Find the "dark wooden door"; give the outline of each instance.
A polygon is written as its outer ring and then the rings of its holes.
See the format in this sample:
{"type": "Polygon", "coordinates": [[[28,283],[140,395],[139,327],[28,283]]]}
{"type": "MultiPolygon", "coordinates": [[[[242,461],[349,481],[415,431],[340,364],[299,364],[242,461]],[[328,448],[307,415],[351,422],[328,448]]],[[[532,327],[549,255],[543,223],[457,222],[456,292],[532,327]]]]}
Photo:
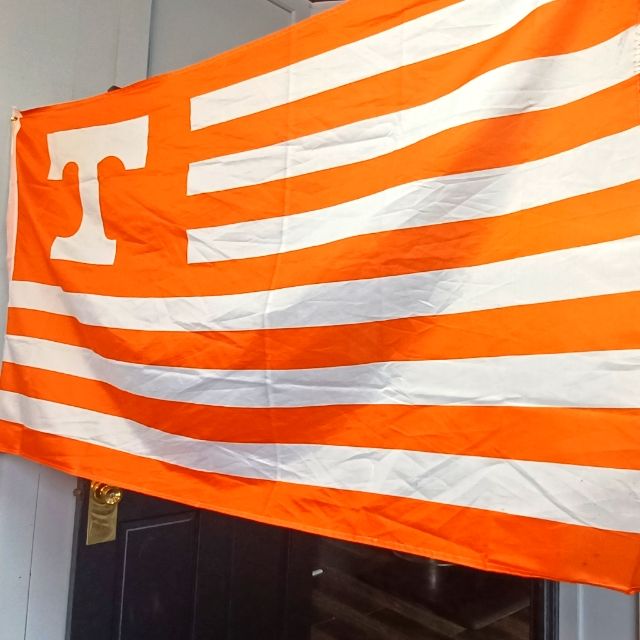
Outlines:
{"type": "Polygon", "coordinates": [[[312,555],[309,551],[310,537],[287,530],[197,509],[127,491],[119,507],[117,540],[86,547],[87,498],[88,486],[83,484],[83,504],[78,521],[70,626],[72,640],[305,640],[309,632],[312,555]]]}
{"type": "Polygon", "coordinates": [[[88,486],[84,485],[77,531],[77,547],[70,624],[70,640],[499,640],[558,640],[557,584],[493,574],[378,548],[331,540],[192,508],[126,491],[119,512],[117,540],[92,546],[85,546],[88,486]]]}

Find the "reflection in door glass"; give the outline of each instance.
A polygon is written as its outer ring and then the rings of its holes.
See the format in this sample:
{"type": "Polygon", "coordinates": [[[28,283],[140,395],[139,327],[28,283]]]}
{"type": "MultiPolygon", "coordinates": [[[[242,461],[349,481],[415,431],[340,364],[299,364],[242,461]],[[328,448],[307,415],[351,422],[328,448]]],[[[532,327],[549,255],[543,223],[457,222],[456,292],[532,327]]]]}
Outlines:
{"type": "Polygon", "coordinates": [[[401,553],[318,537],[314,567],[312,640],[439,640],[449,638],[461,640],[528,640],[530,636],[530,594],[534,581],[521,578],[490,573],[401,553]]]}

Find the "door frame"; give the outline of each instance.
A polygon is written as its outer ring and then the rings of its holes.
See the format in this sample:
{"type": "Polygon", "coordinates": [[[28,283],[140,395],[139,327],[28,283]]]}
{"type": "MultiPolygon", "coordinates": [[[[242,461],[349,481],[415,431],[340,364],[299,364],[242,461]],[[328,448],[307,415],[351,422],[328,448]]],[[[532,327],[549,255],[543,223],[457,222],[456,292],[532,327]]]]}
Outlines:
{"type": "Polygon", "coordinates": [[[531,605],[531,637],[536,640],[561,640],[560,629],[559,609],[560,603],[560,583],[546,580],[541,580],[534,585],[532,590],[531,605]]]}

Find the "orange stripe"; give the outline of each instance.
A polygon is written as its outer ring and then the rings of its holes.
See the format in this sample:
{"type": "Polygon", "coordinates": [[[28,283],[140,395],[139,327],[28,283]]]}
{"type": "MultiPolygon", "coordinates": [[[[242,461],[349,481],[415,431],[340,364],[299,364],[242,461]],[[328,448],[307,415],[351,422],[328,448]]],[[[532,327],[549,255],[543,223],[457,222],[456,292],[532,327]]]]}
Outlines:
{"type": "MultiPolygon", "coordinates": [[[[207,63],[83,103],[32,112],[25,117],[20,137],[21,236],[17,268],[27,279],[62,284],[69,289],[119,295],[194,295],[257,288],[281,267],[276,258],[243,266],[228,280],[226,269],[182,267],[186,253],[185,228],[323,207],[397,184],[434,175],[516,163],[547,155],[638,124],[636,81],[560,109],[460,127],[386,158],[284,182],[191,199],[185,197],[185,159],[203,149],[188,144],[188,95],[234,82],[375,32],[448,5],[451,1],[395,0],[393,16],[371,21],[371,9],[389,13],[388,0],[351,0],[342,9],[216,59],[218,66],[207,63]],[[121,241],[115,268],[52,263],[47,258],[53,236],[72,234],[78,221],[77,182],[69,166],[64,182],[47,181],[46,132],[140,116],[152,108],[150,162],[144,171],[123,173],[118,161],[108,158],[101,167],[105,179],[102,197],[108,233],[121,241]],[[269,275],[252,275],[257,266],[269,275]]],[[[640,588],[640,571],[637,563],[638,535],[613,533],[470,509],[454,508],[405,499],[240,479],[200,473],[61,438],[37,434],[10,423],[1,423],[0,448],[85,476],[95,477],[136,490],[271,523],[427,555],[482,568],[557,579],[585,581],[627,590],[640,588]]],[[[531,410],[393,407],[332,408],[249,414],[209,409],[206,423],[199,407],[146,401],[97,384],[47,372],[5,365],[2,383],[68,397],[127,411],[206,434],[226,433],[234,441],[244,429],[259,441],[299,437],[302,428],[324,443],[339,433],[342,440],[393,442],[422,440],[428,447],[457,447],[465,453],[479,446],[510,457],[519,449],[587,463],[637,468],[637,411],[531,410]]],[[[625,319],[614,327],[618,335],[593,338],[599,318],[602,334],[613,323],[604,306],[585,321],[563,326],[564,341],[629,344],[638,327],[621,296],[615,298],[625,319]]],[[[624,1],[613,12],[601,1],[602,18],[575,30],[606,28],[616,16],[636,14],[637,2],[624,1]]],[[[427,325],[368,325],[363,356],[380,330],[420,328],[416,342],[427,350],[427,325]]],[[[530,35],[532,41],[569,39],[574,27],[568,20],[556,34],[543,24],[530,35]]],[[[526,308],[522,320],[539,317],[540,341],[559,342],[560,331],[526,308]]],[[[476,324],[462,341],[459,348],[483,348],[476,324]]],[[[56,327],[75,334],[92,330],[56,318],[56,327]]],[[[223,339],[254,340],[261,334],[250,332],[242,336],[216,334],[216,344],[223,339]]],[[[491,349],[519,343],[508,336],[489,343],[491,349]]],[[[484,324],[489,336],[502,326],[518,332],[517,325],[484,324]]],[[[308,103],[335,109],[328,95],[308,103]]],[[[433,326],[453,344],[455,331],[447,333],[442,322],[433,326]]],[[[577,22],[585,9],[577,0],[571,17],[577,22]]],[[[130,349],[114,345],[120,334],[112,332],[108,348],[130,349]]],[[[311,358],[322,358],[316,343],[310,343],[311,358]]],[[[396,334],[395,344],[409,342],[407,333],[396,334]]],[[[291,336],[273,332],[262,336],[267,340],[291,336]]],[[[390,333],[385,349],[398,351],[390,333]]],[[[277,343],[265,342],[261,350],[275,351],[277,343]]],[[[246,342],[224,348],[226,358],[240,345],[246,342]]],[[[349,357],[361,346],[346,344],[349,357]]],[[[296,362],[290,351],[281,361],[296,362]]],[[[343,261],[333,271],[349,269],[343,261]]],[[[253,123],[269,122],[275,113],[253,123]]],[[[366,253],[367,245],[352,248],[366,253]]],[[[306,277],[317,277],[318,267],[306,277]]]]}
{"type": "Polygon", "coordinates": [[[628,237],[640,234],[640,219],[637,214],[637,204],[640,200],[640,181],[564,200],[506,216],[362,235],[307,249],[271,256],[224,262],[217,265],[194,265],[187,267],[200,274],[215,271],[217,280],[213,287],[209,280],[201,279],[207,289],[197,293],[207,295],[215,285],[216,293],[233,293],[272,288],[283,288],[312,283],[323,283],[380,277],[477,265],[628,237]]]}
{"type": "MultiPolygon", "coordinates": [[[[566,54],[594,46],[633,26],[638,21],[634,11],[611,11],[604,0],[583,2],[577,11],[575,0],[557,0],[538,9],[505,33],[490,40],[421,62],[394,70],[286,105],[193,132],[190,137],[200,156],[190,154],[189,161],[211,157],[211,149],[215,149],[215,155],[224,155],[261,147],[424,104],[452,92],[476,77],[507,64],[534,58],[566,54]]],[[[216,223],[217,215],[213,215],[211,225],[216,223]]]]}
{"type": "Polygon", "coordinates": [[[155,76],[121,89],[113,94],[104,94],[71,102],[32,109],[22,112],[32,120],[36,118],[55,123],[56,130],[94,125],[108,114],[111,121],[130,118],[139,108],[141,99],[152,98],[156,106],[165,107],[164,100],[169,97],[186,98],[229,86],[337,48],[396,27],[409,21],[458,3],[462,0],[393,0],[393,7],[389,6],[388,0],[347,0],[339,7],[263,37],[179,70],[155,76]]]}
{"type": "Polygon", "coordinates": [[[640,313],[640,293],[628,293],[467,313],[338,326],[229,332],[153,332],[114,329],[84,325],[73,318],[29,310],[9,309],[7,334],[35,337],[90,348],[104,357],[133,363],[209,369],[280,369],[328,367],[388,361],[444,359],[590,351],[640,348],[640,338],[637,330],[640,313]]]}
{"type": "Polygon", "coordinates": [[[446,130],[408,147],[371,160],[273,182],[208,194],[190,196],[182,209],[194,227],[213,225],[212,210],[217,225],[274,216],[263,211],[294,213],[313,210],[356,199],[394,186],[428,178],[518,164],[546,157],[636,126],[640,119],[636,108],[638,84],[637,78],[633,78],[581,99],[556,108],[476,121],[446,130]]]}
{"type": "Polygon", "coordinates": [[[398,550],[487,570],[555,580],[585,582],[629,592],[640,590],[640,569],[636,560],[640,535],[612,532],[469,508],[462,508],[401,498],[264,481],[256,481],[202,473],[54,436],[40,434],[7,422],[0,422],[0,449],[43,463],[68,473],[88,478],[96,478],[114,485],[202,508],[321,535],[398,550]]]}
{"type": "MultiPolygon", "coordinates": [[[[110,268],[49,260],[49,246],[55,235],[68,236],[75,231],[73,216],[68,215],[78,204],[66,204],[52,201],[46,211],[42,209],[44,195],[39,188],[29,188],[29,173],[20,174],[20,221],[14,278],[61,285],[67,290],[131,296],[204,295],[266,289],[273,281],[274,274],[298,272],[306,274],[307,281],[322,281],[324,272],[354,273],[346,265],[356,262],[359,277],[366,277],[367,269],[351,254],[339,259],[330,252],[361,242],[371,247],[378,236],[297,252],[288,256],[272,256],[228,263],[190,265],[186,264],[186,245],[185,220],[192,220],[197,227],[197,215],[159,203],[151,217],[122,215],[123,210],[137,211],[141,206],[128,190],[105,190],[102,200],[105,211],[118,211],[118,222],[105,216],[107,235],[120,238],[116,265],[110,268]],[[169,218],[179,213],[184,216],[179,225],[169,218]],[[34,253],[34,244],[44,248],[34,253]]],[[[636,80],[632,79],[616,87],[558,109],[480,122],[448,131],[400,152],[368,162],[289,180],[291,210],[311,210],[364,195],[362,191],[372,191],[443,174],[471,171],[525,162],[554,154],[635,126],[638,121],[636,80]]],[[[204,200],[217,209],[244,200],[257,212],[263,211],[262,204],[281,192],[283,184],[273,183],[219,194],[204,200]]],[[[426,230],[401,231],[397,241],[403,250],[402,237],[415,238],[418,233],[423,244],[426,230]]],[[[113,185],[124,185],[129,178],[116,177],[116,159],[102,163],[114,173],[113,185]]],[[[299,281],[299,276],[278,276],[278,286],[299,281]]],[[[476,229],[489,228],[495,221],[480,221],[471,226],[476,229]]],[[[74,190],[71,183],[66,182],[67,200],[74,190]]],[[[160,188],[157,196],[171,199],[167,191],[160,188]]],[[[435,233],[455,233],[457,227],[435,233]]],[[[184,174],[166,181],[183,181],[184,174]]],[[[552,247],[554,233],[549,233],[549,243],[552,247]]]]}
{"type": "Polygon", "coordinates": [[[214,407],[150,399],[124,392],[105,384],[71,376],[5,363],[2,372],[2,389],[41,399],[123,417],[167,432],[202,440],[233,442],[271,442],[340,445],[360,447],[393,448],[453,454],[574,464],[601,467],[639,469],[640,465],[637,452],[640,448],[640,433],[637,427],[640,410],[497,407],[337,406],[287,409],[245,409],[214,407]]]}
{"type": "MultiPolygon", "coordinates": [[[[640,196],[640,181],[533,208],[526,211],[503,216],[362,235],[307,249],[271,256],[223,262],[215,269],[220,282],[215,288],[235,292],[285,288],[313,283],[324,283],[390,276],[478,265],[629,237],[640,233],[640,218],[637,213],[640,196]]],[[[192,265],[194,273],[201,266],[200,273],[213,271],[210,265],[192,265]]]]}

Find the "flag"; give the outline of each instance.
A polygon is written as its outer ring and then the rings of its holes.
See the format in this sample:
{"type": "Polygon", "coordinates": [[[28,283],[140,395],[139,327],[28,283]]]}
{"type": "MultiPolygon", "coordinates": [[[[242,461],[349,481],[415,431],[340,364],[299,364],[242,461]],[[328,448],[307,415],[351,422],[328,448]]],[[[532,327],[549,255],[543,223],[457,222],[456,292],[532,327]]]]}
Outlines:
{"type": "Polygon", "coordinates": [[[15,163],[9,207],[10,300],[0,388],[0,448],[82,477],[254,520],[506,573],[596,584],[630,592],[640,588],[640,132],[638,1],[633,0],[350,0],[335,9],[208,61],[96,97],[15,114],[15,163]]]}

